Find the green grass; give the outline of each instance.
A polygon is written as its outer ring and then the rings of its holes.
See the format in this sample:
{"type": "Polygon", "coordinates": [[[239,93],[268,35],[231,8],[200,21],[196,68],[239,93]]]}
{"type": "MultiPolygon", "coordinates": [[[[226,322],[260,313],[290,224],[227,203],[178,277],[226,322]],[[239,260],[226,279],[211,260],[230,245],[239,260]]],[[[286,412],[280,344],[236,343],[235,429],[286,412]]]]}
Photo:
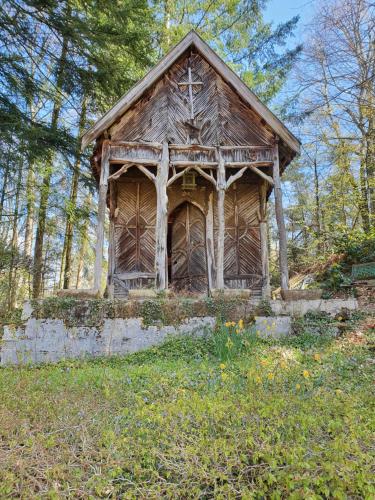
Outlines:
{"type": "Polygon", "coordinates": [[[243,353],[224,363],[215,357],[215,345],[212,339],[174,339],[158,348],[121,358],[61,363],[54,366],[0,370],[0,498],[246,498],[312,498],[374,498],[373,472],[374,464],[374,413],[373,403],[374,357],[373,330],[366,329],[367,341],[361,338],[359,343],[349,337],[336,340],[308,335],[274,344],[253,338],[243,353]]]}

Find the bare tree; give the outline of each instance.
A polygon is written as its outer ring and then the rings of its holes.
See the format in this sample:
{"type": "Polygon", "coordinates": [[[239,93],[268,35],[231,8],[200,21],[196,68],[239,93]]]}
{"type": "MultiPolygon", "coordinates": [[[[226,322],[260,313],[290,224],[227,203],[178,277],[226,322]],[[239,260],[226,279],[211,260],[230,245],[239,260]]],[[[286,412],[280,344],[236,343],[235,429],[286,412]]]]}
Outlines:
{"type": "Polygon", "coordinates": [[[374,127],[375,105],[375,4],[369,0],[333,0],[321,4],[314,20],[310,27],[310,36],[306,43],[299,74],[300,86],[302,90],[304,111],[308,115],[319,115],[321,122],[321,140],[330,150],[333,158],[343,169],[352,168],[358,171],[357,182],[359,208],[364,229],[368,230],[375,222],[375,131],[374,127]]]}

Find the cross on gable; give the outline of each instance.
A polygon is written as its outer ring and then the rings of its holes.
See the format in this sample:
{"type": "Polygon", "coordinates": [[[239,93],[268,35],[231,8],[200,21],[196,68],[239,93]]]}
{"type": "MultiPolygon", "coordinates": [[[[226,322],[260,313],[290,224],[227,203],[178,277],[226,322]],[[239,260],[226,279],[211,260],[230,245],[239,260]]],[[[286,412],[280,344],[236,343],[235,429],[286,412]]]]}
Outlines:
{"type": "Polygon", "coordinates": [[[197,86],[201,87],[204,83],[200,81],[193,81],[191,68],[189,65],[188,70],[188,81],[178,82],[178,85],[182,87],[188,87],[189,92],[190,112],[190,117],[193,121],[194,117],[194,109],[193,90],[193,86],[197,86]]]}

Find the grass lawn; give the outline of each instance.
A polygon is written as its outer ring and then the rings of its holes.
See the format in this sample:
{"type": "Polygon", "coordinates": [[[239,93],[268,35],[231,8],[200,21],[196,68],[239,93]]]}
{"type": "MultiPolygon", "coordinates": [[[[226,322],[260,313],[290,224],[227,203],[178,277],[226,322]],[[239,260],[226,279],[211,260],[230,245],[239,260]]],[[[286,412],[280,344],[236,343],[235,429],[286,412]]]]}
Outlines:
{"type": "Polygon", "coordinates": [[[363,335],[347,335],[337,340],[303,334],[283,342],[269,343],[251,335],[243,352],[229,361],[218,360],[212,339],[174,339],[158,348],[122,358],[64,363],[36,368],[0,369],[0,498],[246,498],[338,498],[374,498],[374,347],[374,324],[362,325],[363,335]]]}

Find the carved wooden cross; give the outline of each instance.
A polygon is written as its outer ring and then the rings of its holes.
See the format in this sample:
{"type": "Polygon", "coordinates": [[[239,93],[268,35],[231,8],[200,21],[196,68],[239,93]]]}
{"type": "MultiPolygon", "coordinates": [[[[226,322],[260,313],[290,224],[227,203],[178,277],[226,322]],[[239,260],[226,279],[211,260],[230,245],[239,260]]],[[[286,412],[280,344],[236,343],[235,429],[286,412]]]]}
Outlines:
{"type": "Polygon", "coordinates": [[[188,81],[178,83],[179,86],[187,86],[189,90],[190,111],[190,117],[193,121],[194,117],[194,109],[193,90],[193,86],[202,86],[204,82],[198,81],[194,82],[192,76],[191,68],[189,65],[188,70],[188,81]]]}

